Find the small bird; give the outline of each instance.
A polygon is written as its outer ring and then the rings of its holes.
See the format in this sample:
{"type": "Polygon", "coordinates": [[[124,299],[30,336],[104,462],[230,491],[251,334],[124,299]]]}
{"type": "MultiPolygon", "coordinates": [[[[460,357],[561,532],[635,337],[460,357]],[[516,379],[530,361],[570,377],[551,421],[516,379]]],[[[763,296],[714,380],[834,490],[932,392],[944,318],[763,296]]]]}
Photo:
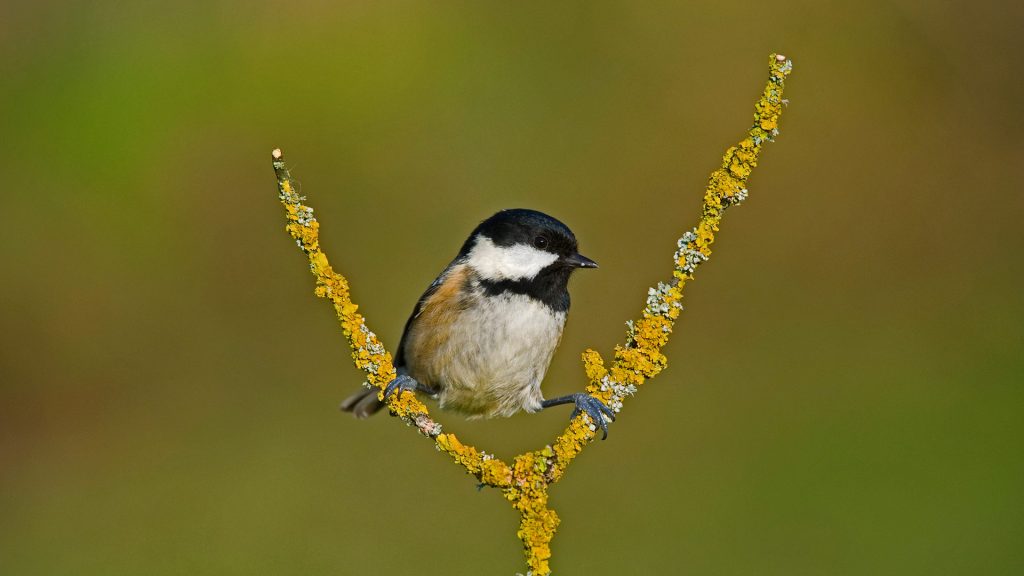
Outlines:
{"type": "MultiPolygon", "coordinates": [[[[529,413],[553,406],[574,403],[572,417],[584,411],[607,438],[608,419],[614,420],[614,413],[599,400],[583,392],[545,400],[540,386],[561,337],[570,303],[567,285],[571,273],[578,268],[598,268],[594,261],[579,254],[575,236],[565,224],[541,212],[525,209],[510,209],[497,212],[474,229],[453,261],[446,267],[421,296],[405,326],[395,359],[396,377],[384,390],[385,398],[401,389],[424,392],[439,400],[440,407],[474,418],[508,417],[522,410],[529,413]]],[[[374,414],[384,405],[375,389],[364,389],[343,401],[340,408],[362,419],[374,414]]]]}

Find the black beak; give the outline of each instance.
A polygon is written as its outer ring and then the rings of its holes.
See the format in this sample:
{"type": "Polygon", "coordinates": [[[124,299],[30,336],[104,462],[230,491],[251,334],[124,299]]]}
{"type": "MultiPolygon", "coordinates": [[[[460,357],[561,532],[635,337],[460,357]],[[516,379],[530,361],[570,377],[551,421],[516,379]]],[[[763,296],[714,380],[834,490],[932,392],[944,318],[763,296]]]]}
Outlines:
{"type": "Polygon", "coordinates": [[[574,268],[598,268],[598,264],[590,259],[577,253],[562,258],[562,262],[574,268]]]}

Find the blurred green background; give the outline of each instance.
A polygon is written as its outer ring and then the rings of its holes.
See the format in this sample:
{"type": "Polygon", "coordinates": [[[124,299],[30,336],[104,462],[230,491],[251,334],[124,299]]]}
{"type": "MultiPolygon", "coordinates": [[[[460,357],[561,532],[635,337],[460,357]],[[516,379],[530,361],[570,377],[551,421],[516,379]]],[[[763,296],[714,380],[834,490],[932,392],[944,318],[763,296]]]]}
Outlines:
{"type": "MultiPolygon", "coordinates": [[[[558,574],[1024,574],[1024,298],[1024,198],[1018,174],[1024,155],[1023,9],[1011,2],[868,0],[861,2],[542,2],[7,3],[0,26],[0,126],[4,183],[0,211],[0,568],[4,574],[510,574],[523,570],[514,512],[412,432],[386,416],[359,423],[335,409],[361,383],[328,305],[314,297],[306,263],[284,231],[268,152],[280,145],[322,223],[323,243],[377,332],[393,347],[415,300],[477,222],[501,207],[532,207],[568,222],[600,269],[573,279],[573,314],[544,388],[550,396],[582,388],[579,352],[591,346],[608,355],[653,283],[668,276],[675,239],[695,222],[707,174],[748,126],[773,50],[795,59],[779,140],[765,150],[746,204],[728,214],[713,258],[688,288],[687,310],[667,351],[671,366],[628,405],[606,441],[590,447],[551,494],[563,524],[553,544],[558,574]]],[[[569,409],[478,423],[440,414],[447,429],[502,457],[542,446],[564,427],[569,409]]]]}

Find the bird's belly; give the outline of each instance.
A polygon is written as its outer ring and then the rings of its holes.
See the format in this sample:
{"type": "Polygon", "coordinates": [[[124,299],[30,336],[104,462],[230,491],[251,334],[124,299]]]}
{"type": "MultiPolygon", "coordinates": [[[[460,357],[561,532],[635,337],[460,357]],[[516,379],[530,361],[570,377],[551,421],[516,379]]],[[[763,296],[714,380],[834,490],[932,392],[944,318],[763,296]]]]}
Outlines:
{"type": "Polygon", "coordinates": [[[441,407],[463,413],[471,417],[509,416],[521,410],[532,412],[540,409],[543,398],[540,386],[560,338],[565,320],[565,312],[555,312],[543,304],[524,295],[506,294],[501,296],[483,297],[453,316],[444,328],[435,325],[436,334],[444,336],[434,339],[436,353],[418,355],[416,366],[410,366],[410,374],[422,383],[438,390],[441,407]]]}

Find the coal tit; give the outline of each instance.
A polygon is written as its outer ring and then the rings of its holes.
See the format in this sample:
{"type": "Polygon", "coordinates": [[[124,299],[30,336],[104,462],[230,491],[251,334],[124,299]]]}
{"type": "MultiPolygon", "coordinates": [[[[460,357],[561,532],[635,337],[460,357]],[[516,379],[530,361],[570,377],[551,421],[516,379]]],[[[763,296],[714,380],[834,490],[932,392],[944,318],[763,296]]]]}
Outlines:
{"type": "MultiPolygon", "coordinates": [[[[439,275],[420,298],[408,320],[394,360],[397,376],[385,389],[384,398],[400,389],[424,392],[438,399],[441,407],[473,418],[508,417],[522,410],[530,413],[555,405],[575,403],[574,416],[583,410],[607,437],[607,420],[615,420],[612,410],[585,392],[544,400],[540,387],[562,333],[570,303],[567,285],[571,273],[578,268],[596,268],[598,264],[578,253],[576,238],[565,224],[541,212],[525,209],[512,209],[500,211],[476,226],[455,258],[439,275]]],[[[362,419],[376,412],[384,405],[375,389],[365,389],[344,400],[340,408],[362,419]]]]}

